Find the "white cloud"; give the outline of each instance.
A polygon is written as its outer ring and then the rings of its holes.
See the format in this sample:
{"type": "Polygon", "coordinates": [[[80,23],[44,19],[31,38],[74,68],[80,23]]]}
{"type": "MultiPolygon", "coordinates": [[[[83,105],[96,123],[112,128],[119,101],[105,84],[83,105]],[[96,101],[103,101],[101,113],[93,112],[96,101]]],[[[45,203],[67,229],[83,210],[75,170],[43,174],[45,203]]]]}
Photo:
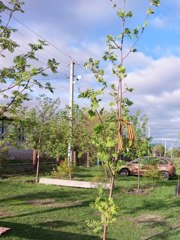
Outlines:
{"type": "Polygon", "coordinates": [[[162,104],[166,106],[167,107],[175,107],[179,106],[180,98],[180,89],[178,90],[177,90],[170,92],[165,92],[162,94],[157,96],[149,95],[148,95],[145,97],[147,101],[151,104],[154,104],[155,106],[162,105],[162,104]]]}
{"type": "Polygon", "coordinates": [[[130,73],[128,76],[128,84],[133,87],[135,88],[138,93],[149,94],[160,94],[163,92],[173,91],[175,89],[179,89],[180,87],[180,67],[179,69],[180,62],[180,58],[173,56],[165,58],[163,58],[152,61],[149,66],[143,69],[135,72],[130,73]]]}
{"type": "Polygon", "coordinates": [[[155,17],[150,21],[151,25],[155,27],[156,28],[163,28],[167,27],[168,23],[169,23],[167,18],[161,16],[157,16],[155,17]]]}
{"type": "MultiPolygon", "coordinates": [[[[128,96],[134,101],[133,111],[139,109],[146,114],[149,120],[152,130],[152,136],[157,137],[165,137],[176,138],[177,134],[180,129],[179,127],[180,123],[179,115],[180,113],[179,109],[180,95],[180,71],[179,66],[180,62],[180,58],[173,56],[169,56],[171,57],[166,57],[155,60],[149,59],[149,66],[148,64],[142,69],[137,69],[129,74],[127,80],[129,87],[134,87],[134,92],[128,96]]],[[[137,54],[137,63],[139,60],[137,54]]]]}
{"type": "Polygon", "coordinates": [[[131,72],[137,71],[141,69],[145,69],[153,63],[153,61],[152,57],[148,56],[147,57],[144,53],[140,52],[135,52],[137,53],[132,53],[125,61],[125,63],[128,69],[128,71],[132,71],[131,72]]]}
{"type": "Polygon", "coordinates": [[[106,22],[110,15],[111,17],[113,13],[113,10],[112,5],[110,1],[98,0],[100,1],[94,0],[89,1],[79,0],[81,1],[77,1],[77,3],[74,8],[74,10],[73,10],[76,16],[82,21],[88,23],[90,22],[92,25],[92,22],[97,22],[98,20],[102,21],[103,18],[106,22]]]}

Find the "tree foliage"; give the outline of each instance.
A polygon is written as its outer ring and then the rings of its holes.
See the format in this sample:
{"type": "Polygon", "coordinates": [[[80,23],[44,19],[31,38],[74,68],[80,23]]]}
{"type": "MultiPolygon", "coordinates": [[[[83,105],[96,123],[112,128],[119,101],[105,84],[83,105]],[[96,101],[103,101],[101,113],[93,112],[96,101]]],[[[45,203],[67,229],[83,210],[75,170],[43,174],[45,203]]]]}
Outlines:
{"type": "Polygon", "coordinates": [[[47,76],[47,71],[48,69],[54,73],[56,73],[57,68],[59,64],[53,59],[49,59],[46,66],[42,67],[36,67],[38,60],[37,56],[37,52],[41,51],[47,45],[45,41],[39,40],[36,44],[29,43],[29,51],[18,55],[16,55],[16,50],[21,48],[13,39],[13,34],[16,30],[10,26],[11,21],[14,14],[19,12],[23,13],[22,9],[24,2],[17,0],[9,0],[6,4],[0,1],[0,56],[1,60],[6,59],[10,63],[6,66],[1,66],[0,71],[0,94],[1,98],[4,98],[4,103],[0,107],[0,115],[7,111],[14,111],[18,107],[25,101],[29,100],[29,92],[33,91],[35,87],[43,88],[53,92],[53,88],[51,86],[49,82],[43,83],[37,79],[41,76],[47,76]],[[14,58],[11,62],[10,56],[14,58]]]}
{"type": "Polygon", "coordinates": [[[12,145],[17,146],[19,145],[19,136],[20,132],[24,137],[25,141],[21,143],[19,147],[24,147],[30,149],[35,149],[38,155],[38,159],[42,154],[46,154],[50,157],[55,158],[61,155],[64,155],[67,150],[68,134],[68,125],[64,118],[63,113],[61,113],[59,108],[60,106],[60,99],[53,100],[43,95],[37,98],[38,104],[30,109],[26,108],[22,108],[22,110],[17,113],[16,117],[14,114],[14,120],[7,130],[7,136],[6,141],[12,145]]]}
{"type": "Polygon", "coordinates": [[[150,141],[151,139],[149,135],[148,137],[148,120],[146,116],[140,113],[142,112],[138,110],[134,115],[129,116],[129,118],[132,123],[134,127],[134,130],[135,140],[133,145],[130,150],[127,146],[126,148],[123,155],[124,160],[130,161],[131,160],[144,156],[149,156],[151,153],[151,148],[150,141]]]}
{"type": "Polygon", "coordinates": [[[180,157],[180,148],[172,148],[168,150],[166,154],[168,157],[180,157]]]}
{"type": "Polygon", "coordinates": [[[165,149],[163,145],[162,144],[158,144],[154,146],[153,150],[153,154],[156,156],[160,156],[160,157],[164,155],[165,151],[165,149]]]}

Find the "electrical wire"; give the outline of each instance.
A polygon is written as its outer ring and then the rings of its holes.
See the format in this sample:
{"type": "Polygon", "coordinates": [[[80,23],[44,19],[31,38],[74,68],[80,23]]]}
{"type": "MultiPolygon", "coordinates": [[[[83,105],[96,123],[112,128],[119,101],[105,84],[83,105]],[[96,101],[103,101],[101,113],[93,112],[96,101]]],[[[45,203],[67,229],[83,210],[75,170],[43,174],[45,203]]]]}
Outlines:
{"type": "MultiPolygon", "coordinates": [[[[88,74],[87,75],[86,77],[89,79],[92,79],[89,76],[90,73],[78,62],[80,61],[78,61],[72,56],[68,54],[64,51],[51,42],[41,35],[33,30],[28,26],[22,22],[17,18],[14,16],[11,17],[17,22],[23,26],[31,32],[37,36],[42,39],[46,42],[51,46],[57,50],[57,51],[62,53],[65,56],[72,61],[74,61],[77,65],[78,66],[84,71],[88,74]]],[[[45,51],[47,51],[48,52],[46,48],[45,51]]],[[[62,58],[61,61],[59,62],[62,62],[62,58]]],[[[32,43],[32,40],[31,41],[32,43]]]]}
{"type": "Polygon", "coordinates": [[[62,50],[58,47],[56,46],[48,40],[33,30],[29,27],[23,23],[18,19],[14,16],[12,16],[13,18],[14,19],[22,25],[27,29],[33,33],[37,36],[45,41],[50,45],[56,49],[56,50],[60,52],[67,57],[72,60],[74,58],[62,50]]]}
{"type": "Polygon", "coordinates": [[[46,42],[51,46],[56,49],[56,50],[60,52],[72,61],[73,60],[77,65],[81,67],[81,69],[82,69],[88,73],[86,69],[85,70],[84,66],[81,65],[78,60],[77,60],[72,56],[68,54],[64,51],[48,40],[44,37],[33,30],[29,27],[23,23],[18,19],[14,16],[12,16],[12,18],[23,26],[37,36],[42,39],[46,42]]]}
{"type": "MultiPolygon", "coordinates": [[[[78,66],[85,72],[86,72],[87,75],[85,76],[89,79],[91,79],[89,75],[90,73],[76,60],[70,55],[68,54],[64,51],[58,47],[54,44],[52,43],[41,35],[33,30],[28,26],[26,25],[14,16],[12,16],[14,20],[23,26],[31,32],[37,36],[42,39],[55,49],[62,54],[72,61],[74,61],[77,65],[78,66]]],[[[46,80],[50,80],[61,79],[58,77],[54,77],[52,78],[48,77],[50,78],[40,79],[40,81],[46,80]]],[[[33,42],[31,38],[31,40],[29,39],[25,36],[25,38],[29,40],[32,44],[33,42]]],[[[87,106],[82,100],[78,99],[80,102],[87,106]]],[[[21,32],[17,32],[18,34],[22,36],[23,35],[19,33],[21,32]]],[[[20,44],[19,45],[24,48],[26,48],[20,44]]],[[[64,70],[66,71],[66,69],[64,66],[64,70]]],[[[48,52],[46,48],[45,51],[47,51],[48,52]]],[[[41,60],[40,61],[44,64],[41,60]]],[[[68,74],[69,76],[69,71],[68,74]]]]}

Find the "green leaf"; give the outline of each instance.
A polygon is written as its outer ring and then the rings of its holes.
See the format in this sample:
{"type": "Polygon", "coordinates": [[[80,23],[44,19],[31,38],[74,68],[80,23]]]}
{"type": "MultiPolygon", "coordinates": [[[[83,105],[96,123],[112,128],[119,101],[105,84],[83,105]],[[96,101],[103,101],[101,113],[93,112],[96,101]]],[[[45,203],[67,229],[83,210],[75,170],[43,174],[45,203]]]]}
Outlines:
{"type": "Polygon", "coordinates": [[[92,110],[88,110],[88,113],[91,117],[96,116],[96,112],[95,112],[92,110]]]}
{"type": "Polygon", "coordinates": [[[107,35],[106,37],[106,41],[109,42],[113,41],[113,36],[111,35],[107,35]]]}
{"type": "Polygon", "coordinates": [[[100,132],[104,131],[104,127],[103,124],[100,124],[96,125],[96,127],[94,129],[96,133],[97,134],[102,133],[100,132]]]}
{"type": "Polygon", "coordinates": [[[146,14],[147,12],[147,16],[148,15],[154,14],[154,11],[150,6],[147,10],[146,14]]]}
{"type": "Polygon", "coordinates": [[[54,58],[53,59],[49,59],[47,64],[49,68],[50,68],[53,73],[56,73],[57,71],[57,69],[59,65],[59,62],[58,64],[54,58]]]}
{"type": "Polygon", "coordinates": [[[146,28],[148,26],[148,22],[146,20],[143,24],[142,28],[146,28]]]}
{"type": "Polygon", "coordinates": [[[114,102],[109,102],[109,106],[112,107],[116,105],[116,103],[114,102]]]}
{"type": "Polygon", "coordinates": [[[121,9],[117,11],[117,16],[121,18],[124,18],[126,16],[126,12],[122,9],[121,9]]]}
{"type": "Polygon", "coordinates": [[[121,73],[125,73],[126,72],[126,68],[120,65],[119,67],[118,65],[118,71],[121,73]]]}
{"type": "Polygon", "coordinates": [[[125,34],[130,35],[131,33],[130,29],[129,28],[125,28],[125,34]]]}
{"type": "Polygon", "coordinates": [[[161,6],[160,5],[160,0],[151,0],[152,5],[153,5],[157,7],[161,6]]]}
{"type": "Polygon", "coordinates": [[[128,17],[132,17],[133,15],[132,11],[130,11],[125,15],[128,17]]]}
{"type": "Polygon", "coordinates": [[[136,27],[133,31],[134,36],[135,35],[138,35],[139,33],[139,31],[136,27]]]}
{"type": "Polygon", "coordinates": [[[137,49],[133,48],[135,49],[132,49],[133,54],[134,53],[137,52],[137,49]]]}

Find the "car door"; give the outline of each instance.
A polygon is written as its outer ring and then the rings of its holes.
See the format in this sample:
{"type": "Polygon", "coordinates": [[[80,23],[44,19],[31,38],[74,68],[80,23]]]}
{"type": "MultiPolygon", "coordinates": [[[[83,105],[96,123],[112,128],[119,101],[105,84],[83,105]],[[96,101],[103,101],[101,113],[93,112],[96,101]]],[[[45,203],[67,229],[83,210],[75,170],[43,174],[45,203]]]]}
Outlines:
{"type": "Polygon", "coordinates": [[[150,165],[148,161],[148,158],[142,158],[140,161],[140,174],[142,175],[146,175],[146,174],[150,169],[150,165]]]}
{"type": "Polygon", "coordinates": [[[141,173],[140,159],[136,159],[130,163],[130,171],[132,175],[138,175],[139,173],[140,171],[141,173]]]}

